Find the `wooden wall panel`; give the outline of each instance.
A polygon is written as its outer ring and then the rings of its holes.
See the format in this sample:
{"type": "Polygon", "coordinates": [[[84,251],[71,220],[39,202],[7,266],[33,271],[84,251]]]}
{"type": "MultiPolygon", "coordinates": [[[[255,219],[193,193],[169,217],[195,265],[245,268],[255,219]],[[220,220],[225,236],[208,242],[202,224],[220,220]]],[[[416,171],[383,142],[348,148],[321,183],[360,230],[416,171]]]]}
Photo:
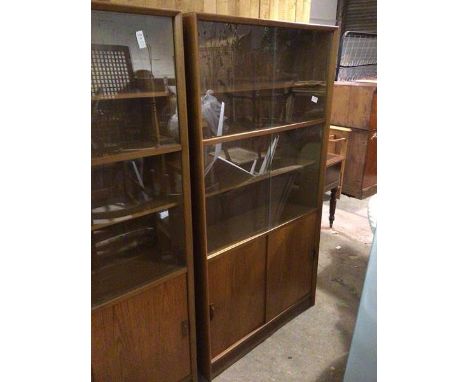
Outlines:
{"type": "MultiPolygon", "coordinates": [[[[302,22],[303,14],[302,14],[304,7],[304,1],[299,1],[299,0],[295,2],[295,13],[294,17],[295,21],[300,22],[302,22]]],[[[304,22],[308,22],[309,21],[308,19],[304,22]]]]}
{"type": "Polygon", "coordinates": [[[269,14],[268,18],[271,19],[279,19],[279,6],[280,0],[270,0],[269,10],[269,14]]]}
{"type": "Polygon", "coordinates": [[[272,19],[286,21],[293,21],[307,23],[309,22],[310,14],[311,0],[102,0],[102,2],[140,6],[154,8],[163,8],[174,9],[186,12],[202,12],[265,19],[272,19]]]}
{"type": "Polygon", "coordinates": [[[311,6],[311,0],[303,0],[303,5],[302,10],[303,11],[298,14],[296,11],[296,22],[310,23],[309,22],[310,18],[311,6]]]}
{"type": "Polygon", "coordinates": [[[205,0],[204,3],[204,7],[203,11],[207,13],[216,13],[217,11],[217,0],[205,0]]]}
{"type": "Polygon", "coordinates": [[[229,1],[227,0],[217,0],[216,3],[216,13],[219,14],[229,14],[229,1]]]}
{"type": "Polygon", "coordinates": [[[203,12],[204,10],[204,0],[176,0],[176,4],[175,9],[182,10],[188,10],[198,12],[203,12]]]}
{"type": "Polygon", "coordinates": [[[269,19],[270,5],[271,0],[260,0],[259,3],[259,18],[262,19],[269,19]]]}
{"type": "Polygon", "coordinates": [[[258,0],[239,0],[235,2],[238,3],[238,8],[235,13],[239,16],[245,17],[258,18],[259,16],[259,11],[260,1],[258,0]]]}
{"type": "Polygon", "coordinates": [[[295,21],[296,17],[296,0],[281,0],[280,2],[279,0],[278,11],[278,19],[281,20],[295,21]]]}
{"type": "Polygon", "coordinates": [[[158,8],[177,9],[177,0],[103,0],[100,2],[107,3],[112,3],[125,5],[138,6],[152,8],[158,8]]]}

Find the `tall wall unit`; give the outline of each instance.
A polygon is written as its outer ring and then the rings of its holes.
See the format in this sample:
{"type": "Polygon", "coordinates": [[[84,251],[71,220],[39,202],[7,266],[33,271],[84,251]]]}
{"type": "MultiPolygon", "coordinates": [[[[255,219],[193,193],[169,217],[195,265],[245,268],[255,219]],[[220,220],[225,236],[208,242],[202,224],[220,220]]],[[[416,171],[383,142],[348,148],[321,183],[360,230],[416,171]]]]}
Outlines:
{"type": "Polygon", "coordinates": [[[91,92],[92,209],[91,213],[92,263],[92,377],[94,382],[123,381],[197,381],[194,305],[191,209],[182,25],[182,16],[176,12],[92,3],[91,92]]]}
{"type": "Polygon", "coordinates": [[[184,15],[184,36],[187,84],[191,167],[197,314],[198,366],[205,378],[210,380],[290,319],[314,304],[325,164],[338,35],[336,27],[289,23],[215,15],[191,13],[184,15]]]}

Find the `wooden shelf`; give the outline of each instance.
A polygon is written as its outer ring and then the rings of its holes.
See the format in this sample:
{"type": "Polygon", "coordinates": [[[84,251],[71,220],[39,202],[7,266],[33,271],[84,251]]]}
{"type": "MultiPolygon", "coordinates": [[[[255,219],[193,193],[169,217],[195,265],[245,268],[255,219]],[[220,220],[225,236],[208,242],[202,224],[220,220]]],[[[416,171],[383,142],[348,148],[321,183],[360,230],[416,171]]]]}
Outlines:
{"type": "Polygon", "coordinates": [[[92,306],[102,305],[113,299],[121,298],[130,292],[147,284],[152,283],[170,274],[174,274],[174,277],[182,272],[186,272],[186,267],[178,265],[174,263],[159,261],[155,258],[157,255],[156,249],[151,248],[141,255],[130,259],[126,261],[124,260],[102,268],[92,273],[92,306]]]}
{"type": "Polygon", "coordinates": [[[271,207],[269,212],[266,206],[245,212],[207,227],[207,236],[208,252],[207,257],[212,257],[213,254],[223,252],[225,248],[254,236],[258,236],[272,230],[281,224],[315,210],[315,207],[301,205],[293,203],[283,203],[282,205],[276,204],[271,207]],[[256,226],[248,226],[248,223],[258,224],[256,226]],[[274,210],[274,216],[269,215],[274,210]]]}
{"type": "Polygon", "coordinates": [[[228,135],[216,136],[208,138],[204,138],[202,142],[204,146],[220,143],[240,140],[263,136],[276,134],[287,131],[310,127],[325,123],[326,119],[324,118],[318,118],[316,119],[310,120],[302,122],[290,123],[290,124],[275,126],[271,127],[261,128],[254,130],[236,133],[228,135]]]}
{"type": "Polygon", "coordinates": [[[91,230],[93,231],[107,227],[112,225],[131,220],[151,214],[155,213],[172,208],[177,206],[179,204],[176,202],[168,202],[166,199],[161,201],[156,201],[148,205],[145,204],[144,210],[136,211],[128,215],[111,219],[94,219],[97,220],[109,220],[109,222],[104,223],[92,224],[91,230]]]}
{"type": "Polygon", "coordinates": [[[181,144],[169,144],[151,148],[137,149],[127,150],[114,154],[107,155],[99,157],[92,157],[92,166],[95,166],[113,163],[122,161],[135,159],[144,157],[160,155],[175,152],[181,151],[181,144]]]}
{"type": "Polygon", "coordinates": [[[327,167],[329,167],[341,162],[346,158],[342,155],[330,153],[327,153],[326,166],[327,167]]]}
{"type": "Polygon", "coordinates": [[[238,84],[234,86],[227,89],[225,88],[218,88],[210,89],[214,91],[214,95],[218,94],[222,94],[242,92],[269,90],[295,88],[316,87],[314,86],[326,88],[326,85],[324,81],[268,81],[264,82],[254,83],[248,82],[244,84],[238,84]]]}
{"type": "Polygon", "coordinates": [[[166,91],[157,91],[155,92],[140,92],[124,93],[120,93],[113,95],[100,95],[92,96],[91,99],[92,101],[109,100],[116,100],[133,99],[146,98],[167,97],[173,93],[166,91]]]}
{"type": "Polygon", "coordinates": [[[208,256],[212,253],[217,251],[234,243],[268,230],[268,213],[267,206],[266,206],[245,212],[233,217],[221,221],[217,221],[212,225],[207,225],[207,242],[208,256]]]}
{"type": "MultiPolygon", "coordinates": [[[[244,181],[233,183],[227,182],[223,184],[220,188],[212,192],[208,192],[204,195],[208,198],[228,191],[237,189],[259,182],[263,180],[274,178],[274,177],[300,170],[305,167],[310,166],[316,163],[316,161],[308,161],[302,164],[292,165],[273,170],[262,175],[252,176],[244,181]]],[[[246,173],[245,176],[249,176],[246,173]]]]}

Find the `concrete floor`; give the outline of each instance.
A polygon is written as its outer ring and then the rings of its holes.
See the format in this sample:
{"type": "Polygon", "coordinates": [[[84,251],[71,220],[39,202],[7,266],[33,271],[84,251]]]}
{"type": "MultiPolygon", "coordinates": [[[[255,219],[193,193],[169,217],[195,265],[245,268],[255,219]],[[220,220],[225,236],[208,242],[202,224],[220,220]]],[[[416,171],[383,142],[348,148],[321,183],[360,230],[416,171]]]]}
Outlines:
{"type": "Polygon", "coordinates": [[[326,194],[323,212],[318,274],[316,305],[295,318],[216,378],[215,382],[267,382],[271,381],[286,382],[335,382],[342,381],[346,365],[347,356],[351,342],[372,239],[372,235],[368,222],[367,213],[368,199],[360,200],[342,195],[337,205],[333,230],[329,229],[328,218],[329,198],[326,194]]]}

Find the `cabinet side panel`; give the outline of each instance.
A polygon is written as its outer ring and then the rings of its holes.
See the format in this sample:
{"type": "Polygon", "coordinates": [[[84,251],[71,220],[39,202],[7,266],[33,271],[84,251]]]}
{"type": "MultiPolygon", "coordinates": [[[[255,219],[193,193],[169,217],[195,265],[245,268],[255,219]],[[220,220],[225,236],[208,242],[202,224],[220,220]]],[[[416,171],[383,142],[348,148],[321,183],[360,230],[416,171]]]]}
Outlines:
{"type": "Polygon", "coordinates": [[[372,107],[370,116],[369,129],[370,130],[377,130],[377,88],[376,88],[373,95],[372,102],[372,107]]]}
{"type": "Polygon", "coordinates": [[[375,86],[367,86],[361,85],[359,86],[353,86],[349,106],[349,123],[348,127],[354,127],[364,129],[369,129],[370,119],[372,108],[372,103],[373,97],[375,90],[375,86]]]}
{"type": "Polygon", "coordinates": [[[367,150],[366,161],[364,169],[363,184],[362,188],[364,189],[368,188],[377,184],[377,131],[369,131],[369,135],[368,139],[367,150]]]}
{"type": "Polygon", "coordinates": [[[368,140],[368,132],[364,130],[352,129],[352,130],[348,144],[346,162],[344,174],[342,192],[349,195],[360,198],[360,195],[362,191],[362,185],[368,140]]]}
{"type": "Polygon", "coordinates": [[[178,381],[190,375],[189,331],[188,321],[186,274],[182,275],[112,306],[96,310],[92,314],[92,361],[94,382],[121,381],[178,381]]]}
{"type": "Polygon", "coordinates": [[[344,127],[349,126],[349,104],[351,88],[348,86],[342,85],[335,83],[334,88],[333,94],[333,98],[331,110],[331,124],[344,127]]]}
{"type": "Polygon", "coordinates": [[[340,126],[357,128],[367,130],[372,128],[372,115],[374,107],[373,103],[374,95],[376,91],[376,84],[341,82],[336,82],[334,86],[334,90],[331,121],[332,124],[340,126]]]}
{"type": "MultiPolygon", "coordinates": [[[[322,138],[322,142],[321,165],[318,190],[324,190],[325,185],[324,182],[326,166],[326,161],[328,150],[328,141],[330,126],[331,113],[334,87],[334,80],[336,72],[337,53],[339,42],[339,30],[335,30],[329,37],[328,77],[327,84],[326,116],[326,120],[322,138]]],[[[317,204],[319,208],[317,212],[317,222],[313,228],[315,240],[314,245],[314,252],[312,272],[313,276],[311,289],[312,293],[312,305],[315,305],[315,295],[317,279],[318,260],[319,250],[322,211],[323,205],[323,192],[318,192],[317,204]]]]}
{"type": "Polygon", "coordinates": [[[184,211],[186,242],[187,264],[188,300],[190,323],[191,366],[193,376],[197,374],[196,334],[195,295],[194,272],[193,249],[192,214],[191,195],[190,170],[189,150],[188,123],[186,93],[185,66],[183,36],[183,16],[180,14],[174,18],[174,38],[176,58],[176,73],[177,87],[179,90],[178,105],[178,109],[180,128],[181,144],[183,149],[182,158],[183,183],[184,201],[184,211]]]}
{"type": "Polygon", "coordinates": [[[197,347],[198,369],[206,379],[211,380],[209,315],[208,311],[207,265],[206,256],[207,252],[204,186],[203,149],[202,140],[200,87],[199,86],[198,37],[197,17],[193,14],[184,14],[183,19],[184,49],[187,98],[191,102],[187,102],[191,182],[193,237],[193,255],[195,275],[195,289],[197,337],[197,347]]]}
{"type": "Polygon", "coordinates": [[[370,117],[370,127],[367,150],[366,160],[364,172],[363,183],[363,189],[367,189],[377,185],[377,90],[376,90],[373,97],[372,106],[372,111],[370,117]]]}
{"type": "Polygon", "coordinates": [[[266,321],[269,321],[308,294],[311,293],[312,283],[313,259],[313,250],[315,243],[315,231],[318,214],[314,213],[272,232],[268,238],[267,273],[267,286],[266,321]]]}
{"type": "Polygon", "coordinates": [[[209,261],[210,304],[212,308],[211,335],[211,342],[212,358],[230,346],[260,326],[265,322],[265,276],[266,254],[266,237],[261,237],[243,245],[216,257],[209,261]]]}

